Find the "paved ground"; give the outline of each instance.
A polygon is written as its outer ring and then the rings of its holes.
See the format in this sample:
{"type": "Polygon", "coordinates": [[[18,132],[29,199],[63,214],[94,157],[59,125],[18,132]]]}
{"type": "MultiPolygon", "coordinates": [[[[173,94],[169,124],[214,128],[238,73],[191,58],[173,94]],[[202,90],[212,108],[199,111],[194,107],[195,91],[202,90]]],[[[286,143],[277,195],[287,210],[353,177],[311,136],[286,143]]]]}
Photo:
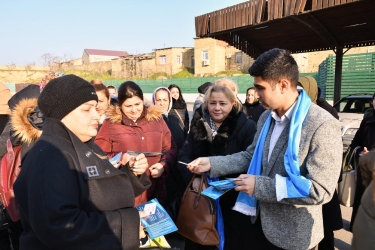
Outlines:
{"type": "Polygon", "coordinates": [[[344,250],[350,250],[351,248],[352,237],[352,233],[348,231],[349,229],[350,220],[352,212],[352,208],[348,208],[343,206],[341,206],[342,217],[343,219],[344,229],[339,230],[335,232],[335,249],[344,250]]]}

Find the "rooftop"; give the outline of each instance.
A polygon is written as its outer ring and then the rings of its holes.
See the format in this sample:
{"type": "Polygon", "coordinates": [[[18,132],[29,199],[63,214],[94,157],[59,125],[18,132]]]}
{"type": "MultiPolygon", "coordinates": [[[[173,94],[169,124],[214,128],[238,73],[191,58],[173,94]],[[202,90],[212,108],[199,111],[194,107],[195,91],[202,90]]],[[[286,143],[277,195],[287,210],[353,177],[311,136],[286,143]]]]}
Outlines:
{"type": "Polygon", "coordinates": [[[124,51],[118,51],[108,50],[90,49],[85,49],[86,52],[90,55],[94,55],[111,56],[119,56],[117,57],[123,56],[127,56],[128,54],[128,52],[124,51]]]}

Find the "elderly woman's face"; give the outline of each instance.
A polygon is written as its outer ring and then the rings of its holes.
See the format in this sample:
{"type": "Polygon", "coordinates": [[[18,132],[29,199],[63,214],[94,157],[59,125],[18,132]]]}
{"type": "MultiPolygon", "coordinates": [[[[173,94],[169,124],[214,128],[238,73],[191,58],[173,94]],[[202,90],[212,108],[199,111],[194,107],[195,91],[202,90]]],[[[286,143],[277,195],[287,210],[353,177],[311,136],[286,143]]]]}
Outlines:
{"type": "Polygon", "coordinates": [[[168,113],[168,111],[170,103],[170,98],[168,92],[164,90],[160,90],[155,93],[155,105],[159,107],[161,107],[160,108],[164,114],[168,113]]]}
{"type": "Polygon", "coordinates": [[[232,109],[234,104],[234,102],[230,102],[230,101],[223,92],[212,92],[207,104],[208,110],[212,120],[217,124],[221,124],[228,116],[232,109]]]}
{"type": "Polygon", "coordinates": [[[134,121],[138,119],[141,115],[143,111],[143,100],[137,96],[133,96],[132,98],[127,98],[121,106],[121,108],[122,112],[130,119],[134,121]]]}
{"type": "Polygon", "coordinates": [[[91,100],[79,106],[64,117],[61,121],[68,129],[72,132],[83,142],[89,141],[93,137],[97,135],[98,123],[100,117],[96,109],[97,101],[91,100]]]}

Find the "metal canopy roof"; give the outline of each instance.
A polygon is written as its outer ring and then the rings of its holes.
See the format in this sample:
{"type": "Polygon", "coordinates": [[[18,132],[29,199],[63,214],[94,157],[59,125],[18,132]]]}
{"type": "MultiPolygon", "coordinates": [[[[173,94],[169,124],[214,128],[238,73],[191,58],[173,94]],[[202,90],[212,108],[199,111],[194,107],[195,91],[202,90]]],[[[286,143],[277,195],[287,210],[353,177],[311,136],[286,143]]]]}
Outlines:
{"type": "Polygon", "coordinates": [[[195,19],[197,37],[210,37],[225,41],[253,57],[257,58],[263,52],[276,47],[290,50],[293,53],[298,53],[325,50],[335,50],[338,46],[346,48],[375,45],[375,0],[334,0],[249,0],[249,1],[217,11],[200,16],[195,19]]]}

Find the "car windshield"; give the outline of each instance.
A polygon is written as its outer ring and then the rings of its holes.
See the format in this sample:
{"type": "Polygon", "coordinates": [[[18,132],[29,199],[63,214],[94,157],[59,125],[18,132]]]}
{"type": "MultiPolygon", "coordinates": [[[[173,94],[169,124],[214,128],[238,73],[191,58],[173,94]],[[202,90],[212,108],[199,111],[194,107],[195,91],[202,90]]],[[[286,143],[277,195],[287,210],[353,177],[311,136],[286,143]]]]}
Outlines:
{"type": "Polygon", "coordinates": [[[344,98],[334,105],[334,108],[338,111],[336,112],[353,113],[359,113],[364,114],[367,109],[372,108],[372,99],[370,95],[368,98],[358,97],[348,97],[344,98]]]}

